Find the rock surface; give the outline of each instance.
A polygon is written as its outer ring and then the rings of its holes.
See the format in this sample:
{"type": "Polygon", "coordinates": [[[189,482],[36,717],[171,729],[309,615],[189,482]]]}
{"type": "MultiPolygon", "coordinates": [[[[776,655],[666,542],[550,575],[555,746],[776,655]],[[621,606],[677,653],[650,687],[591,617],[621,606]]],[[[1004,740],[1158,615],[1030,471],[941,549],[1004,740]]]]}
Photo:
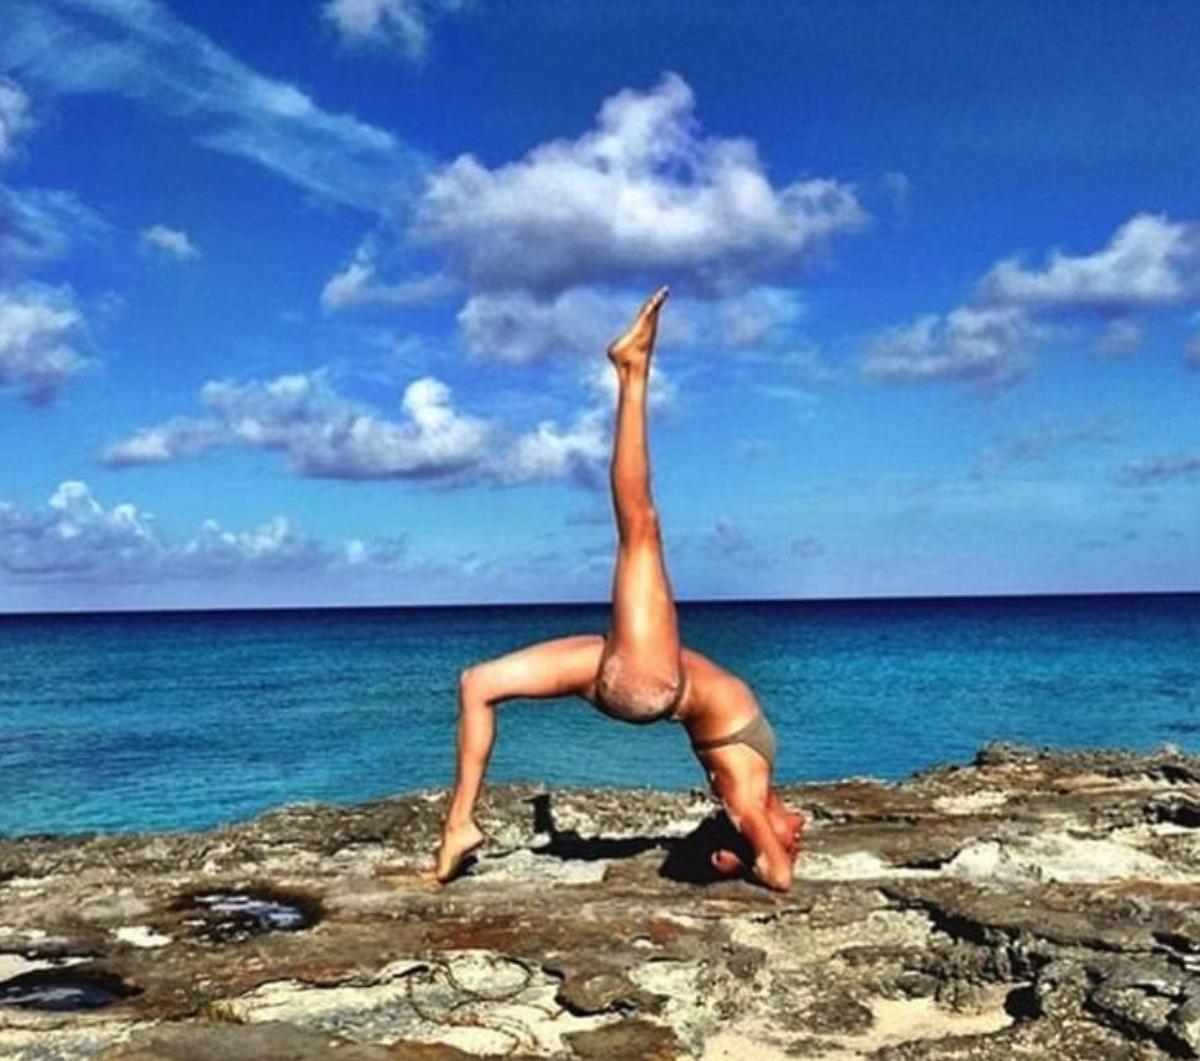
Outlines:
{"type": "Polygon", "coordinates": [[[0,839],[0,1058],[24,1061],[87,1057],[115,1061],[466,1059],[479,1057],[645,1059],[1057,1059],[1200,1057],[1200,759],[1177,754],[1065,753],[989,745],[970,766],[936,768],[894,785],[865,780],[787,787],[784,796],[811,818],[793,892],[778,896],[744,881],[708,881],[706,851],[726,827],[707,795],[498,786],[489,791],[479,817],[492,842],[463,877],[441,890],[426,886],[419,873],[435,844],[445,793],[422,793],[353,806],[291,805],[253,820],[205,832],[0,839]]]}

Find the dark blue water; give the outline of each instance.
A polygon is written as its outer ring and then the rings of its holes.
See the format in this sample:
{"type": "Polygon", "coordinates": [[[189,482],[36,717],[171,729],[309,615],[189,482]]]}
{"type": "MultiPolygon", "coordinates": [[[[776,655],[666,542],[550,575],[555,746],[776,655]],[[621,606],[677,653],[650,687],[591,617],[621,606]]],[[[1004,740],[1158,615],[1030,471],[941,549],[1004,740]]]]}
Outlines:
{"type": "MultiPolygon", "coordinates": [[[[205,827],[299,799],[348,802],[447,783],[452,777],[456,674],[464,665],[543,638],[605,629],[608,609],[602,605],[86,616],[0,617],[0,834],[205,827]]],[[[750,680],[778,731],[782,781],[869,774],[894,779],[936,762],[969,758],[985,741],[1004,739],[1064,746],[1152,747],[1165,742],[1200,751],[1200,595],[1068,598],[683,604],[679,610],[684,640],[750,680]]],[[[612,722],[576,700],[506,704],[490,777],[567,784],[685,787],[704,783],[679,725],[635,727],[612,722]]]]}

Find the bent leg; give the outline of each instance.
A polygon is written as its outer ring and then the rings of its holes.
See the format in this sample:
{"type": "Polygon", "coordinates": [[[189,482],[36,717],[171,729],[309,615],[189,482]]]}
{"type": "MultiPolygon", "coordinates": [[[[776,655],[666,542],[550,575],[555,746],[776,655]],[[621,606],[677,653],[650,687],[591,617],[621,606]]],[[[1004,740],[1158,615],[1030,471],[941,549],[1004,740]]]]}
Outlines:
{"type": "Polygon", "coordinates": [[[599,635],[581,635],[542,642],[467,668],[459,677],[458,753],[455,780],[434,875],[443,882],[452,877],[467,854],[481,843],[484,836],[472,818],[495,739],[495,706],[513,698],[545,698],[575,695],[591,698],[604,640],[599,635]]]}
{"type": "Polygon", "coordinates": [[[611,346],[608,353],[618,373],[619,386],[616,427],[611,468],[611,487],[619,540],[613,586],[611,628],[605,656],[619,656],[621,680],[644,686],[648,682],[677,683],[680,677],[680,649],[676,609],[665,566],[658,517],[651,497],[647,429],[647,392],[650,362],[659,311],[666,296],[665,287],[649,298],[631,329],[611,346]]]}

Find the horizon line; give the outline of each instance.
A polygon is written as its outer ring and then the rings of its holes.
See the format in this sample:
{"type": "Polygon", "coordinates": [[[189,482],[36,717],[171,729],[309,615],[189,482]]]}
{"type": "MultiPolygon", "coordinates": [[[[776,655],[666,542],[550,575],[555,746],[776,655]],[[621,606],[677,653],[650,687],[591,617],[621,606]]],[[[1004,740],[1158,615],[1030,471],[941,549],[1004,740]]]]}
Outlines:
{"type": "MultiPolygon", "coordinates": [[[[380,611],[488,608],[602,607],[612,603],[609,599],[596,600],[494,601],[373,604],[352,603],[225,606],[182,606],[85,609],[7,610],[0,608],[0,620],[19,618],[247,614],[335,611],[380,611]]],[[[948,601],[1044,600],[1113,597],[1171,597],[1200,596],[1200,589],[1094,590],[1055,592],[963,593],[813,597],[722,597],[677,599],[676,604],[682,606],[720,604],[851,604],[948,601]]]]}

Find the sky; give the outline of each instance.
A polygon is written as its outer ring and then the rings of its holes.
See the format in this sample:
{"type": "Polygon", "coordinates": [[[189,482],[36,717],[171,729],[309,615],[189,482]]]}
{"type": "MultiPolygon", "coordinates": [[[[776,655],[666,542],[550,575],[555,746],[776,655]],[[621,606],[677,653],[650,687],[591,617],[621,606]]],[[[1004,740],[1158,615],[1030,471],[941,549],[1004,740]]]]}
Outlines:
{"type": "Polygon", "coordinates": [[[598,600],[609,596],[614,542],[606,477],[615,387],[603,350],[651,290],[668,283],[651,386],[652,467],[672,586],[680,600],[1200,590],[1200,20],[1191,2],[744,4],[615,0],[242,0],[4,0],[0,27],[0,611],[598,600]]]}

